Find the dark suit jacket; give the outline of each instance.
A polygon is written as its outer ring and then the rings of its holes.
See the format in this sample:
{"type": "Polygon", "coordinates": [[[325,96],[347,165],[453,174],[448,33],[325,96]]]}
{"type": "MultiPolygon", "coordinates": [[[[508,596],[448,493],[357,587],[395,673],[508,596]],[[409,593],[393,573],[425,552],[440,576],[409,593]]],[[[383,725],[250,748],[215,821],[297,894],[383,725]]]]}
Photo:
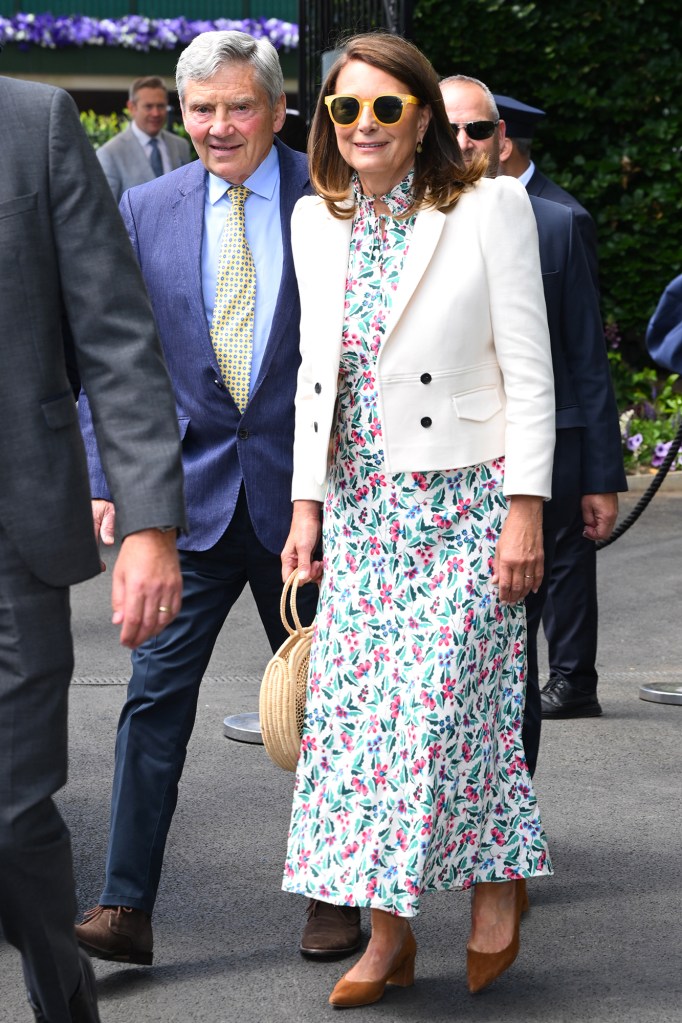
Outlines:
{"type": "Polygon", "coordinates": [[[582,464],[581,493],[608,493],[627,489],[623,467],[619,422],[604,340],[597,294],[592,283],[583,246],[577,232],[576,218],[568,207],[530,195],[538,229],[541,265],[547,310],[555,383],[557,429],[582,427],[582,464]]]}
{"type": "MultiPolygon", "coordinates": [[[[291,518],[291,488],[295,385],[300,358],[298,345],[300,309],[290,243],[290,219],[295,202],[309,190],[307,159],[276,140],[280,163],[280,211],[283,245],[283,270],[274,317],[259,376],[245,412],[242,416],[221,380],[205,313],[201,282],[201,246],[207,172],[199,161],[126,193],[120,207],[149,292],[174,388],[182,438],[189,531],[179,540],[182,550],[206,550],[216,543],[230,523],[243,478],[252,523],[259,540],[269,550],[279,555],[288,534],[291,518]]],[[[86,402],[80,400],[82,425],[86,437],[93,497],[106,497],[108,491],[93,441],[86,402]]]]}
{"type": "Polygon", "coordinates": [[[682,374],[682,274],[671,281],[662,294],[657,307],[648,325],[646,336],[646,345],[653,359],[671,372],[682,374]]]}
{"type": "MultiPolygon", "coordinates": [[[[97,157],[104,171],[117,203],[127,189],[155,179],[151,164],[144,149],[129,126],[123,131],[115,136],[97,150],[97,157]]],[[[173,133],[164,130],[160,133],[168,150],[172,171],[190,162],[191,152],[188,141],[173,133]]]]}
{"type": "Polygon", "coordinates": [[[93,530],[87,471],[74,398],[66,368],[63,323],[68,320],[81,375],[91,396],[99,446],[120,514],[119,528],[122,535],[155,525],[184,523],[179,449],[170,388],[143,283],[110,191],[69,96],[62,89],[0,77],[3,140],[0,149],[0,401],[5,420],[0,435],[0,524],[33,575],[50,585],[65,586],[100,572],[93,530]]]}
{"type": "Polygon", "coordinates": [[[598,248],[596,227],[593,219],[587,210],[570,194],[536,168],[526,187],[529,194],[569,207],[573,211],[580,236],[585,249],[589,269],[595,289],[599,295],[598,248]]]}

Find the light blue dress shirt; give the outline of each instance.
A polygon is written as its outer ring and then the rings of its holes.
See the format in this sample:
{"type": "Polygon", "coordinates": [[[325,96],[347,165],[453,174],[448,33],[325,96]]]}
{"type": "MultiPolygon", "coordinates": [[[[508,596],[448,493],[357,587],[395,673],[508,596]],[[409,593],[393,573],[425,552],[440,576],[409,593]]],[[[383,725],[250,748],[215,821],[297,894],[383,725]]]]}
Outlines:
{"type": "MultiPolygon", "coordinates": [[[[280,211],[280,170],[277,150],[274,144],[269,153],[256,170],[243,184],[251,190],[245,205],[245,224],[246,238],[252,254],[256,272],[256,293],[250,391],[254,388],[270,333],[282,275],[283,257],[280,211]]],[[[204,305],[209,329],[212,321],[216,288],[217,266],[223,231],[231,204],[228,182],[209,172],[205,199],[201,265],[204,305]]]]}

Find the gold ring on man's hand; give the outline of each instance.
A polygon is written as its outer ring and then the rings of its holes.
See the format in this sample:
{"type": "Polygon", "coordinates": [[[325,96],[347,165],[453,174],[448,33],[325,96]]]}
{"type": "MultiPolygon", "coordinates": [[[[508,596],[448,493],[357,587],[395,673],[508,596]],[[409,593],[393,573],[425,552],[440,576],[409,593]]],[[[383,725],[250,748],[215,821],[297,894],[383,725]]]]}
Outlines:
{"type": "Polygon", "coordinates": [[[171,613],[172,609],[169,607],[162,605],[158,606],[158,611],[161,613],[171,613]]]}

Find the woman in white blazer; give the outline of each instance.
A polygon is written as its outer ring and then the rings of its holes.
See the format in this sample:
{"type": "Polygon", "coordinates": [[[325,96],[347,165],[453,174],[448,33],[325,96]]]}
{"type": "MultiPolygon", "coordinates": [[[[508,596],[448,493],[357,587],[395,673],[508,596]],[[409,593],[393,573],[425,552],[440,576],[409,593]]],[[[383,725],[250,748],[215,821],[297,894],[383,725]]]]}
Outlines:
{"type": "MultiPolygon", "coordinates": [[[[301,366],[297,388],[292,530],[282,555],[284,578],[295,568],[321,586],[283,887],[325,903],[372,907],[372,937],[364,955],[336,986],[329,1000],[339,1006],[368,1004],[382,997],[386,984],[411,984],[417,947],[409,924],[425,891],[472,888],[472,924],[467,946],[468,985],[478,992],[512,963],[518,951],[520,915],[526,905],[525,878],[552,873],[521,742],[525,663],[524,596],[542,582],[542,502],[549,497],[554,437],[553,379],[534,218],[525,191],[514,178],[485,179],[485,163],[466,168],[446,117],[435,72],[417,48],[396,36],[372,34],[353,38],[327,75],[309,137],[311,179],[318,195],[301,199],[293,214],[292,241],[301,298],[301,366]],[[312,560],[322,519],[323,562],[312,560]]],[[[476,122],[473,131],[492,131],[495,126],[476,122]]]]}

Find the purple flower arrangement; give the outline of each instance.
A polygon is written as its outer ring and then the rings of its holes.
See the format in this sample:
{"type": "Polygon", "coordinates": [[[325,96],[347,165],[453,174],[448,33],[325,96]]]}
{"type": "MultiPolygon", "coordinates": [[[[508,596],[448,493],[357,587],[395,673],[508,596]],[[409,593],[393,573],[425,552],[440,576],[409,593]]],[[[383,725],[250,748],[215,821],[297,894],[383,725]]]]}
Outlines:
{"type": "Polygon", "coordinates": [[[145,52],[152,50],[171,50],[180,45],[186,45],[201,32],[217,30],[240,30],[256,38],[267,37],[276,49],[290,50],[298,47],[298,25],[273,18],[244,19],[190,20],[183,17],[167,19],[153,19],[137,15],[131,15],[116,19],[99,19],[81,15],[55,16],[50,13],[19,13],[9,18],[0,17],[0,43],[13,43],[22,51],[34,46],[52,49],[89,46],[119,47],[145,52]]]}

